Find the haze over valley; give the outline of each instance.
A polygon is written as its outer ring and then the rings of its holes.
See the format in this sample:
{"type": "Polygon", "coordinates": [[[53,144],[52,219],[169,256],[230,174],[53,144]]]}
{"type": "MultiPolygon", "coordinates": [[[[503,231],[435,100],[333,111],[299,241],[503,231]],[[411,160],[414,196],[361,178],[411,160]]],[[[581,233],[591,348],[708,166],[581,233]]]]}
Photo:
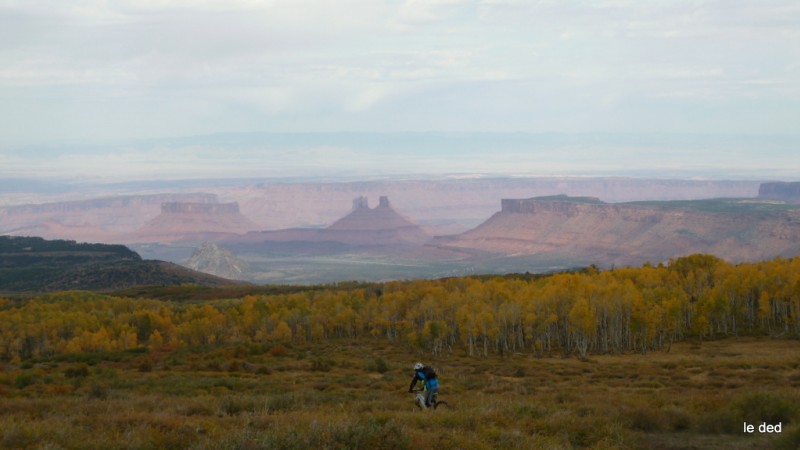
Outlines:
{"type": "Polygon", "coordinates": [[[797,254],[797,183],[763,183],[757,180],[667,179],[620,177],[458,177],[441,175],[415,179],[387,178],[364,181],[266,181],[252,184],[249,180],[219,182],[195,181],[188,187],[178,187],[172,182],[155,182],[143,193],[0,207],[0,234],[126,244],[146,258],[170,261],[219,276],[259,283],[301,283],[443,277],[480,273],[548,272],[590,265],[601,267],[665,262],[669,259],[697,252],[711,252],[736,263],[797,254]]]}

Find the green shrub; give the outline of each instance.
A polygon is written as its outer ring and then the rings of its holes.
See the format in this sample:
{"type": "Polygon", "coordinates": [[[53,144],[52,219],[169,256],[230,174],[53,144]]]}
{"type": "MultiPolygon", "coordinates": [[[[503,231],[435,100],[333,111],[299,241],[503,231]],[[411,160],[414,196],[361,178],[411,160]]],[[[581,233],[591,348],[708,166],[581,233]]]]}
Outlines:
{"type": "Polygon", "coordinates": [[[140,364],[138,368],[139,371],[144,373],[147,372],[151,372],[153,369],[153,365],[151,361],[149,360],[145,360],[140,363],[140,364]]]}
{"type": "Polygon", "coordinates": [[[102,400],[108,398],[108,393],[107,389],[103,386],[96,383],[91,386],[87,395],[88,399],[102,400]]]}
{"type": "Polygon", "coordinates": [[[783,430],[783,432],[779,439],[776,440],[774,447],[774,449],[779,450],[796,450],[800,448],[800,427],[796,427],[793,429],[787,430],[783,430]]]}
{"type": "Polygon", "coordinates": [[[214,411],[208,403],[199,401],[199,402],[182,405],[177,408],[177,412],[182,415],[187,416],[214,416],[214,411]]]}
{"type": "Polygon", "coordinates": [[[312,371],[321,371],[325,372],[330,371],[332,366],[333,366],[333,362],[329,360],[321,358],[316,358],[312,361],[311,368],[312,371]]]}
{"type": "Polygon", "coordinates": [[[16,426],[0,431],[0,448],[31,448],[39,439],[36,433],[34,433],[30,430],[26,429],[22,429],[16,426]]]}
{"type": "Polygon", "coordinates": [[[14,379],[13,386],[19,389],[22,389],[26,387],[37,383],[41,379],[36,373],[30,372],[26,372],[21,374],[20,374],[14,379]]]}
{"type": "Polygon", "coordinates": [[[661,431],[665,428],[664,424],[665,420],[661,412],[658,408],[645,406],[632,409],[628,413],[631,429],[648,432],[661,431]]]}
{"type": "Polygon", "coordinates": [[[741,432],[742,422],[736,413],[729,408],[722,408],[717,410],[708,412],[701,417],[697,424],[697,431],[704,433],[715,434],[726,433],[731,434],[741,432]]]}
{"type": "Polygon", "coordinates": [[[758,424],[765,422],[768,424],[776,424],[780,423],[785,424],[790,423],[795,416],[797,411],[796,407],[791,401],[775,393],[765,392],[758,392],[739,398],[734,402],[733,407],[741,419],[749,423],[758,424]]]}
{"type": "Polygon", "coordinates": [[[352,423],[334,430],[333,437],[333,447],[344,449],[409,449],[410,445],[408,437],[404,434],[402,429],[392,422],[371,418],[361,422],[352,423]]]}
{"type": "Polygon", "coordinates": [[[669,429],[675,431],[682,431],[687,430],[691,427],[692,421],[691,415],[684,409],[679,407],[674,406],[663,409],[663,414],[669,429]]]}
{"type": "Polygon", "coordinates": [[[89,374],[89,368],[85,364],[75,367],[70,367],[66,369],[64,373],[67,378],[86,378],[89,374]]]}
{"type": "Polygon", "coordinates": [[[390,370],[388,365],[386,361],[381,357],[376,357],[372,362],[372,363],[367,366],[367,370],[368,370],[380,373],[385,373],[390,370]]]}
{"type": "Polygon", "coordinates": [[[294,394],[287,393],[278,394],[269,398],[267,401],[267,409],[271,411],[287,411],[291,410],[296,409],[298,402],[294,394]]]}
{"type": "MultiPolygon", "coordinates": [[[[281,430],[271,429],[267,434],[262,437],[257,448],[270,449],[290,449],[294,450],[315,449],[322,447],[321,445],[314,445],[311,441],[319,441],[318,433],[305,433],[296,429],[295,428],[281,430]]],[[[230,448],[246,448],[237,443],[230,448]]]]}
{"type": "Polygon", "coordinates": [[[284,345],[280,344],[276,344],[271,347],[268,353],[272,356],[275,357],[285,357],[289,355],[289,351],[284,345]]]}
{"type": "Polygon", "coordinates": [[[223,414],[231,416],[246,412],[255,412],[259,409],[256,401],[251,398],[239,397],[226,397],[221,404],[221,410],[223,414]]]}

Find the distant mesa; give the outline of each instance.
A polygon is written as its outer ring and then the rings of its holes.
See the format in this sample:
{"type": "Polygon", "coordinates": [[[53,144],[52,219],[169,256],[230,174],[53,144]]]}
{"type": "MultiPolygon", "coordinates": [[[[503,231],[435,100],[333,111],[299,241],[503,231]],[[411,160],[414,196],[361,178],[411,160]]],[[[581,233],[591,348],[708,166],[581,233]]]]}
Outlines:
{"type": "Polygon", "coordinates": [[[162,203],[170,202],[217,203],[216,194],[190,193],[188,194],[159,194],[119,196],[82,200],[8,206],[0,208],[0,233],[19,235],[34,235],[46,238],[72,239],[107,242],[116,241],[119,235],[134,232],[160,213],[162,203]]]}
{"type": "Polygon", "coordinates": [[[765,182],[760,185],[759,190],[758,197],[765,199],[773,199],[786,201],[794,203],[800,203],[800,182],[765,182]]]}
{"type": "Polygon", "coordinates": [[[259,225],[255,230],[307,227],[321,228],[340,218],[355,196],[367,195],[374,204],[379,196],[389,192],[402,213],[415,218],[414,223],[438,234],[462,232],[480,223],[496,211],[497,201],[502,198],[519,198],[564,193],[572,195],[592,195],[608,201],[691,199],[717,197],[756,197],[760,181],[681,180],[573,177],[505,178],[470,178],[456,179],[449,177],[445,179],[332,182],[311,181],[307,182],[248,184],[221,186],[214,183],[145,183],[138,187],[125,187],[134,191],[144,189],[168,189],[195,186],[204,192],[161,193],[109,196],[106,187],[98,186],[80,193],[84,195],[99,195],[103,198],[50,202],[42,204],[20,204],[39,198],[56,198],[78,194],[66,192],[51,197],[10,195],[0,195],[0,234],[36,235],[52,238],[84,240],[95,242],[139,242],[127,238],[161,213],[161,204],[167,202],[196,203],[220,203],[218,196],[224,195],[224,201],[238,201],[242,213],[259,225]]]}
{"type": "Polygon", "coordinates": [[[161,204],[161,214],[149,221],[140,229],[126,240],[134,242],[157,242],[204,241],[216,236],[232,234],[243,234],[260,228],[257,224],[241,214],[238,203],[234,202],[226,203],[167,202],[161,204]]]}
{"type": "Polygon", "coordinates": [[[658,262],[693,253],[710,253],[731,261],[752,261],[800,254],[800,207],[755,199],[722,199],[655,202],[606,203],[591,197],[550,196],[527,199],[504,199],[501,203],[501,210],[479,226],[462,234],[434,238],[431,245],[445,248],[485,252],[506,256],[537,256],[550,259],[584,264],[619,265],[638,265],[647,261],[658,262]]]}
{"type": "Polygon", "coordinates": [[[325,228],[320,229],[302,228],[296,228],[256,233],[250,233],[246,239],[251,240],[287,242],[293,241],[316,242],[336,242],[352,245],[387,246],[396,245],[422,245],[431,238],[417,225],[394,210],[391,205],[387,196],[380,196],[378,207],[370,208],[367,197],[359,196],[353,200],[351,212],[325,228]]]}
{"type": "Polygon", "coordinates": [[[166,202],[161,204],[161,214],[181,214],[224,215],[235,215],[240,213],[238,202],[223,203],[187,202],[166,202]]]}

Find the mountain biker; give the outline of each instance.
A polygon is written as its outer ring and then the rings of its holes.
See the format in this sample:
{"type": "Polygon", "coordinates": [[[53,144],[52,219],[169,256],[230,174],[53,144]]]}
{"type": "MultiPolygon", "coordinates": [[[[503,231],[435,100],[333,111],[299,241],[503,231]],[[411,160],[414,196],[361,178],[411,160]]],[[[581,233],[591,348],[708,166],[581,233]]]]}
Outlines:
{"type": "Polygon", "coordinates": [[[425,407],[433,406],[431,402],[435,394],[438,394],[438,378],[436,372],[432,367],[423,365],[420,361],[414,364],[414,377],[411,382],[409,389],[409,393],[413,392],[414,387],[418,381],[422,381],[424,383],[425,391],[425,407]]]}

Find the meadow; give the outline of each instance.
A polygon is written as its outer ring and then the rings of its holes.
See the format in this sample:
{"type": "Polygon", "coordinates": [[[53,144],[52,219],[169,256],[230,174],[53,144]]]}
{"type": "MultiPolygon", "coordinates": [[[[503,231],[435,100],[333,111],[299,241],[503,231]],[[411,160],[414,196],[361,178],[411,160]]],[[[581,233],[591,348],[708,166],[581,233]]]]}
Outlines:
{"type": "Polygon", "coordinates": [[[692,255],[663,265],[600,271],[592,267],[577,272],[543,275],[484,276],[382,283],[340,283],[324,286],[269,286],[208,289],[191,286],[131,290],[114,294],[69,291],[0,300],[0,448],[47,449],[374,449],[449,448],[470,449],[521,448],[566,449],[796,449],[800,447],[800,258],[732,265],[709,255],[692,255]],[[452,404],[449,410],[419,411],[407,391],[415,360],[434,366],[441,378],[440,399],[452,404]],[[780,426],[780,432],[758,432],[761,425],[780,426]]]}
{"type": "Polygon", "coordinates": [[[247,345],[213,345],[70,354],[3,363],[0,369],[0,447],[39,449],[204,449],[341,448],[360,449],[451,448],[474,449],[513,448],[677,449],[688,448],[733,449],[794,449],[800,445],[798,405],[800,401],[800,347],[793,339],[741,338],[675,343],[670,349],[639,354],[594,355],[582,360],[572,356],[535,357],[527,353],[468,357],[462,352],[445,352],[435,357],[406,346],[372,338],[334,339],[324,343],[247,345]],[[453,406],[449,410],[419,411],[407,391],[414,360],[421,360],[437,368],[442,384],[440,398],[453,406]],[[743,433],[743,422],[782,424],[781,433],[743,433]]]}

